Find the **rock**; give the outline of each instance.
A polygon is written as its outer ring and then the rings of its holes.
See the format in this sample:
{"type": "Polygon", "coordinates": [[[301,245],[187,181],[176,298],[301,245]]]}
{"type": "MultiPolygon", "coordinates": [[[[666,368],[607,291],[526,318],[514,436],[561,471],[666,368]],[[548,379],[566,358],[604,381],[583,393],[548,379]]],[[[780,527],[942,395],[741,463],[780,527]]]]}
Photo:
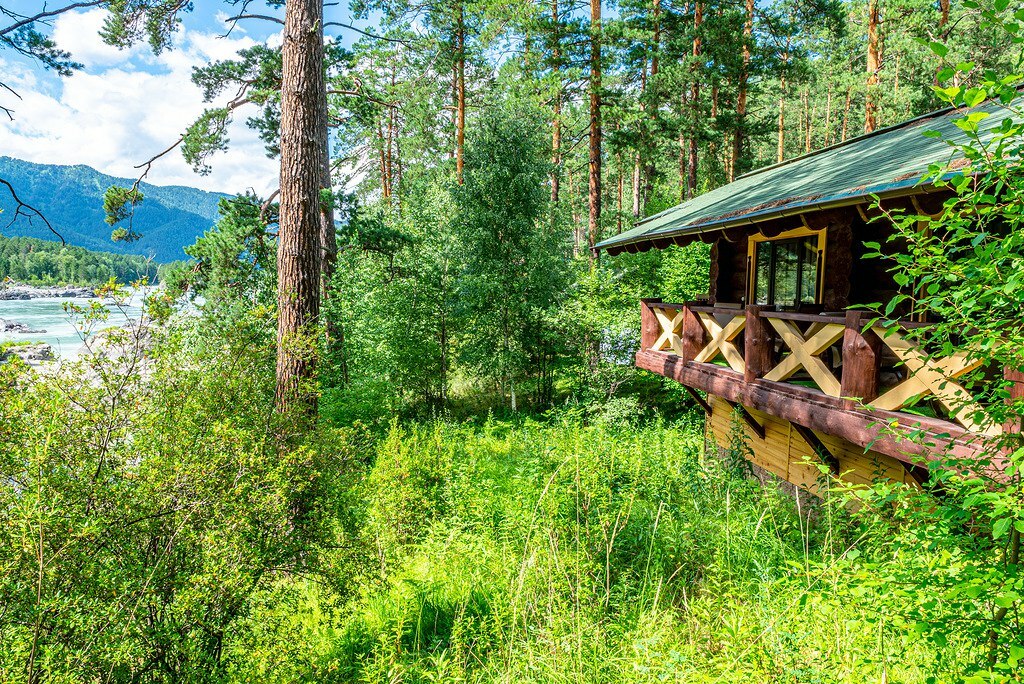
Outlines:
{"type": "Polygon", "coordinates": [[[92,298],[96,295],[91,287],[59,286],[35,286],[9,281],[0,285],[0,300],[28,300],[38,298],[92,298]]]}
{"type": "Polygon", "coordinates": [[[41,334],[46,332],[46,330],[40,330],[32,329],[25,324],[11,320],[0,318],[0,332],[24,334],[41,334]]]}
{"type": "Polygon", "coordinates": [[[7,347],[4,351],[0,351],[0,362],[6,361],[14,357],[18,357],[31,365],[37,365],[42,362],[54,360],[52,348],[49,344],[41,343],[36,344],[20,344],[7,347]]]}

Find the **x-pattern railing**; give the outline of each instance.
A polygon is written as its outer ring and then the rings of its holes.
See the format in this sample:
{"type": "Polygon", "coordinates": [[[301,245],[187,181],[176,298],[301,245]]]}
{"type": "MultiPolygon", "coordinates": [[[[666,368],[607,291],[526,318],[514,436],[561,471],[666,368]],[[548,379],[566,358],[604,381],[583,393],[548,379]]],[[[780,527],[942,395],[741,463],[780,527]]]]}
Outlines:
{"type": "MultiPolygon", "coordinates": [[[[898,411],[924,397],[934,397],[956,421],[973,432],[997,435],[1002,429],[983,419],[985,412],[965,388],[954,381],[981,366],[981,361],[969,354],[961,353],[942,358],[931,357],[899,328],[887,329],[874,325],[867,334],[875,334],[907,370],[904,379],[875,397],[867,397],[869,406],[879,409],[898,411]]],[[[736,340],[748,327],[748,311],[678,304],[645,303],[657,321],[658,335],[648,349],[671,352],[698,363],[711,363],[721,355],[732,370],[742,374],[748,371],[743,345],[736,340]]],[[[843,318],[760,312],[753,315],[767,321],[770,331],[781,343],[776,353],[777,363],[756,376],[768,381],[785,382],[802,371],[825,395],[843,397],[843,385],[824,355],[842,341],[850,325],[843,318]],[[802,330],[799,322],[807,324],[802,330]]],[[[842,362],[847,362],[844,348],[842,362]]]]}

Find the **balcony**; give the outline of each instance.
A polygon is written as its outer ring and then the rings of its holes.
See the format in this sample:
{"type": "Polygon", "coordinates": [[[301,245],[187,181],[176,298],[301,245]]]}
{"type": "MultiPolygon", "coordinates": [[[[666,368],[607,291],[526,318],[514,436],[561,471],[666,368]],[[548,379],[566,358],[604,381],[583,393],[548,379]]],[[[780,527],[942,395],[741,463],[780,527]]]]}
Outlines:
{"type": "MultiPolygon", "coordinates": [[[[839,315],[816,315],[776,311],[752,305],[744,308],[642,300],[641,341],[635,365],[736,404],[782,418],[795,425],[838,437],[913,465],[943,450],[961,458],[976,458],[1005,428],[987,420],[985,411],[957,380],[979,368],[980,362],[963,353],[939,359],[925,353],[909,332],[922,323],[902,322],[890,329],[868,325],[871,319],[865,312],[849,311],[839,315]]],[[[1005,372],[1018,396],[1024,387],[1024,374],[1005,372]]],[[[747,422],[757,431],[757,423],[746,413],[747,422]]]]}

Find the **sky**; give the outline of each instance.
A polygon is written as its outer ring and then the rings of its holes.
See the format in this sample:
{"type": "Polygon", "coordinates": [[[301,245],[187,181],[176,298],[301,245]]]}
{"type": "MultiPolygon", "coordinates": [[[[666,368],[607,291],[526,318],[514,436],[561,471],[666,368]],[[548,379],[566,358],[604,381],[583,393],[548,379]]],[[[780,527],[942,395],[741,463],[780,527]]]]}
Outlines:
{"type": "MultiPolygon", "coordinates": [[[[172,48],[154,56],[145,43],[123,51],[103,43],[98,34],[106,11],[97,8],[60,15],[44,30],[84,68],[69,77],[59,77],[9,50],[0,50],[0,75],[23,99],[0,92],[0,104],[12,108],[14,120],[0,119],[0,154],[39,163],[71,165],[84,164],[111,175],[132,178],[140,173],[134,167],[171,145],[204,109],[230,100],[229,92],[212,104],[203,103],[201,91],[190,82],[192,68],[232,57],[237,51],[264,42],[280,44],[280,25],[259,21],[242,21],[226,36],[226,21],[233,7],[225,2],[198,2],[174,38],[172,48]]],[[[241,109],[229,130],[230,147],[209,159],[212,170],[206,177],[195,174],[176,150],[156,162],[145,181],[159,185],[185,185],[234,194],[251,189],[264,196],[277,188],[277,161],[267,158],[262,142],[243,123],[252,112],[241,109]]],[[[27,15],[41,10],[42,0],[20,0],[3,4],[27,15]]],[[[281,16],[281,11],[261,9],[254,2],[248,12],[281,16]]],[[[347,11],[332,7],[335,21],[348,21],[347,11]]],[[[358,37],[349,30],[340,40],[348,46],[358,37]]]]}

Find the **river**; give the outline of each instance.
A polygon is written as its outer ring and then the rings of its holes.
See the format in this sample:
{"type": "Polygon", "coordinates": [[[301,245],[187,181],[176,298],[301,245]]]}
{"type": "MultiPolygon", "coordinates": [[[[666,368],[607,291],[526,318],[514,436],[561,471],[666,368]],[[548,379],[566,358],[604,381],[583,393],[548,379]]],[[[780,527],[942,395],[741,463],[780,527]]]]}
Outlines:
{"type": "MultiPolygon", "coordinates": [[[[0,332],[0,341],[20,341],[45,342],[53,348],[54,355],[67,359],[73,359],[79,355],[82,344],[82,337],[71,317],[64,309],[64,303],[72,302],[83,307],[88,307],[91,302],[96,300],[80,298],[37,298],[28,300],[0,300],[0,318],[22,323],[34,330],[46,330],[42,333],[10,333],[0,332]]],[[[108,306],[110,313],[109,320],[101,324],[100,328],[121,326],[130,319],[137,319],[141,313],[137,296],[133,298],[130,306],[125,307],[124,314],[113,306],[108,306]]]]}

